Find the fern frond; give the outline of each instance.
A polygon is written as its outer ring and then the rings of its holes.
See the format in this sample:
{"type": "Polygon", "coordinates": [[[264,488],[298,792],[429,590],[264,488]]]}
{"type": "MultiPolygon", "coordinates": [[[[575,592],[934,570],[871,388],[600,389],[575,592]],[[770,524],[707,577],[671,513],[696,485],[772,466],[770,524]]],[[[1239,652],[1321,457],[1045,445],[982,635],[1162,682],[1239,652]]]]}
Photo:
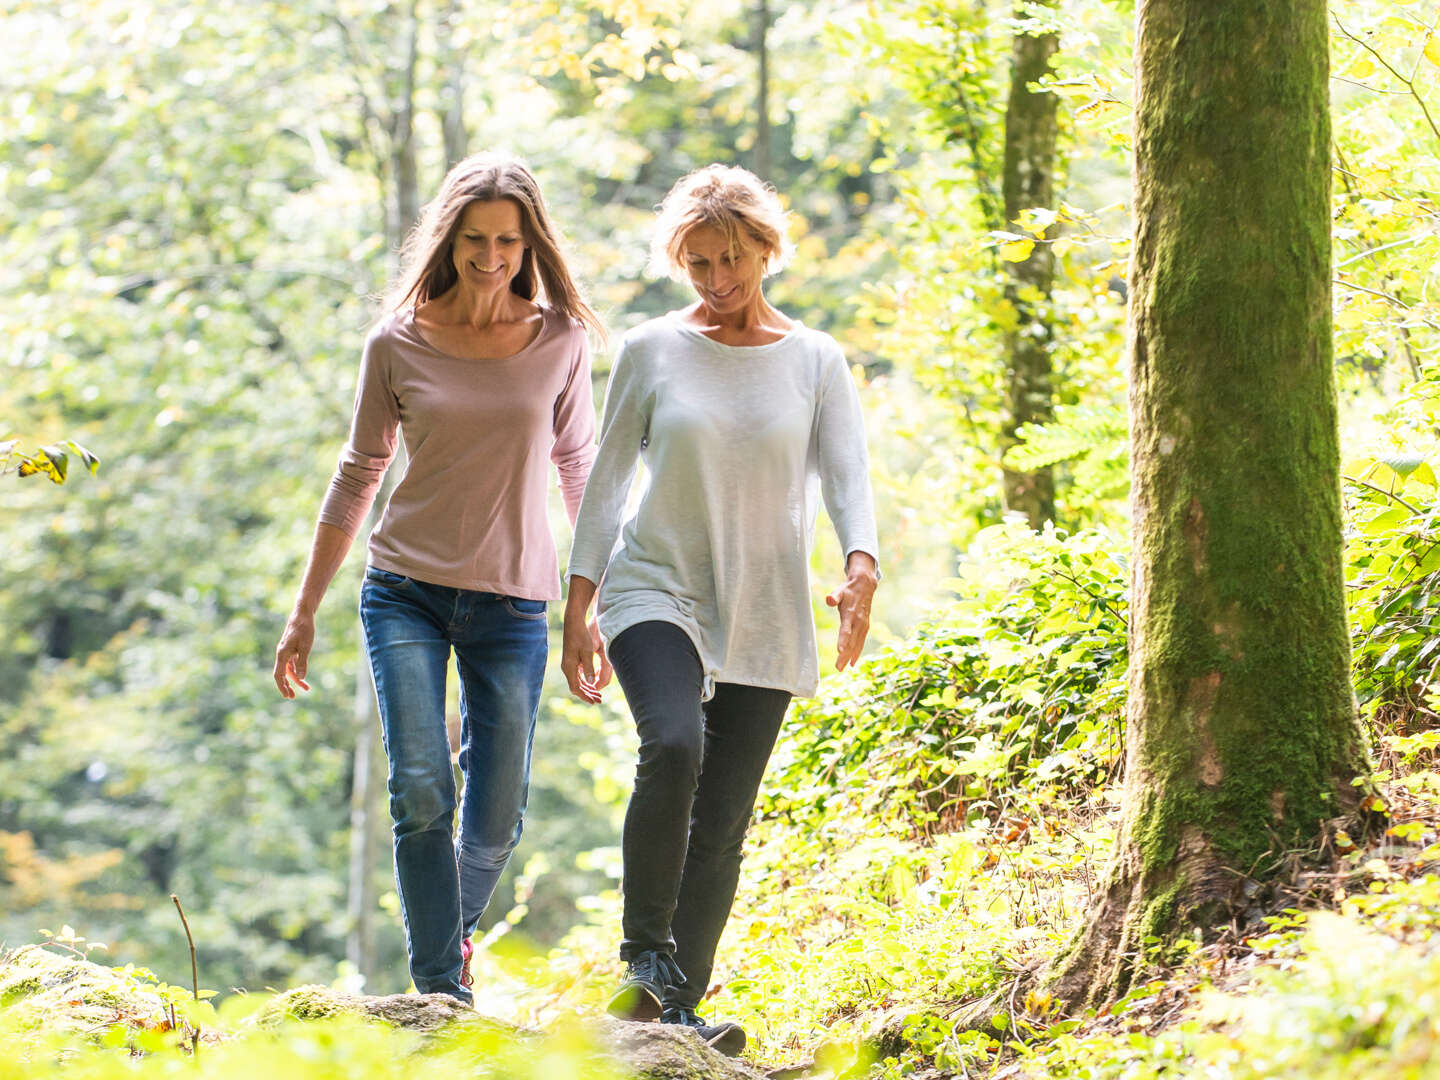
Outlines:
{"type": "Polygon", "coordinates": [[[1127,452],[1127,422],[1123,410],[1109,406],[1092,407],[1062,406],[1053,421],[1043,424],[1025,424],[1018,429],[1017,436],[1021,441],[1005,454],[1003,461],[1006,467],[1023,472],[1029,472],[1064,462],[1092,458],[1098,461],[1123,463],[1127,452]]]}

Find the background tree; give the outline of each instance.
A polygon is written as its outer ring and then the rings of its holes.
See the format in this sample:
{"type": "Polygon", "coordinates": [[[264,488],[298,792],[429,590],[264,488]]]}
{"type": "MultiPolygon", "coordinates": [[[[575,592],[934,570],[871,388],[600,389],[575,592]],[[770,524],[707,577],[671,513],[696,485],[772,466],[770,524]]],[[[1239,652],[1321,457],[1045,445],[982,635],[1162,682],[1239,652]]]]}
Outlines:
{"type": "MultiPolygon", "coordinates": [[[[1053,25],[1017,12],[1022,21],[1012,40],[1009,89],[1004,120],[1003,197],[1005,220],[992,227],[1009,230],[1026,210],[1043,223],[1053,219],[1056,188],[1058,99],[1048,88],[1034,85],[1053,78],[1052,58],[1059,45],[1059,31],[1053,25]]],[[[1005,333],[1007,381],[1006,418],[1002,428],[1001,453],[1016,444],[1016,432],[1026,424],[1044,424],[1053,419],[1051,296],[1054,273],[1053,247],[1039,242],[1022,258],[1006,263],[1008,278],[1004,294],[1015,314],[1005,333]]],[[[1006,508],[1023,513],[1033,529],[1055,518],[1054,468],[1047,465],[1025,472],[1007,465],[1002,472],[1006,508]]],[[[1056,6],[1051,2],[1031,6],[1042,11],[1056,6]]],[[[1041,223],[1039,239],[1044,241],[1049,230],[1041,223]]]]}
{"type": "Polygon", "coordinates": [[[1137,229],[1130,295],[1133,558],[1125,791],[1117,850],[1103,895],[1064,971],[1063,996],[1077,1001],[1124,992],[1146,948],[1188,927],[1209,928],[1228,920],[1239,881],[1272,872],[1286,846],[1309,838],[1354,800],[1351,782],[1366,766],[1350,679],[1342,562],[1338,440],[1330,323],[1330,138],[1326,12],[1323,0],[1285,0],[1260,7],[1228,0],[1150,0],[1139,9],[1135,187],[1137,229]]]}

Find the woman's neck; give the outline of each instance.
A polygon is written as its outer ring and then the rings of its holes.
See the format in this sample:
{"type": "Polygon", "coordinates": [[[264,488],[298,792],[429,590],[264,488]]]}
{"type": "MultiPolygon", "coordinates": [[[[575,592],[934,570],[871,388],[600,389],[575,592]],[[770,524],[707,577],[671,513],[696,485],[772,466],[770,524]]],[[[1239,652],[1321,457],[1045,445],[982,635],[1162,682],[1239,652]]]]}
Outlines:
{"type": "Polygon", "coordinates": [[[506,288],[484,293],[465,288],[462,282],[424,307],[424,317],[432,322],[456,325],[467,325],[479,331],[496,324],[521,321],[533,313],[535,306],[506,288]]]}
{"type": "Polygon", "coordinates": [[[761,295],[756,302],[734,312],[717,312],[701,299],[685,312],[688,320],[702,329],[737,334],[772,331],[786,332],[794,326],[793,321],[771,305],[761,295]]]}

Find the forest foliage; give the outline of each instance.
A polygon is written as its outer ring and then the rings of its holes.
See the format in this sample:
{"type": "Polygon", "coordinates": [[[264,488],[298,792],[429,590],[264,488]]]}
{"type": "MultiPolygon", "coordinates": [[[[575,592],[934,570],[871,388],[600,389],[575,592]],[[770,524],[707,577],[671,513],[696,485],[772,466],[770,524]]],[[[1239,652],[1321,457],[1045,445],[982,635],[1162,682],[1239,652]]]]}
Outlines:
{"type": "MultiPolygon", "coordinates": [[[[778,1064],[829,1040],[845,1055],[870,1047],[882,1072],[934,1065],[960,1076],[1005,1054],[1040,1076],[1156,1076],[1186,1060],[1247,1075],[1383,1076],[1382,1055],[1434,1056],[1425,1002],[1440,978],[1426,940],[1440,911],[1435,875],[1438,634],[1431,613],[1440,579],[1440,279],[1440,5],[1418,0],[1358,0],[1332,12],[1334,344],[1344,423],[1347,563],[1355,680],[1387,815],[1367,834],[1340,830],[1277,888],[1241,897],[1234,938],[1154,955],[1156,977],[1082,1032],[1053,1017],[1045,1000],[1001,1000],[1017,976],[1050,956],[1084,916],[1111,840],[1123,739],[1127,469],[1123,361],[1133,6],[1124,0],[1063,0],[1057,5],[895,0],[768,2],[766,142],[757,123],[757,4],[637,0],[200,5],[179,0],[11,5],[0,19],[13,59],[0,74],[0,531],[6,552],[0,615],[0,942],[13,947],[67,923],[108,944],[107,963],[139,965],[176,984],[189,963],[168,895],[182,895],[197,934],[203,982],[214,989],[358,982],[346,960],[347,811],[354,778],[358,557],[343,570],[320,614],[311,696],[283,704],[265,675],[324,485],[346,431],[358,349],[393,260],[384,237],[405,178],[391,139],[409,103],[421,198],[439,182],[458,123],[469,149],[505,145],[531,160],[592,295],[616,331],[684,301],[675,285],[642,275],[650,211],[676,176],[712,160],[762,163],[792,208],[798,260],[769,287],[780,307],[838,336],[855,366],[867,412],[886,568],[871,660],[793,712],[767,782],[712,1009],[741,1019],[778,1064]],[[1024,429],[1007,465],[1058,470],[1057,522],[1038,534],[1004,517],[1001,494],[1007,268],[1040,245],[1053,251],[1054,421],[1024,429]],[[1010,39],[1055,29],[1061,42],[1048,89],[1061,101],[1058,204],[998,214],[1010,39]],[[990,1032],[956,1026],[958,1004],[996,996],[990,1032]],[[7,475],[28,461],[53,479],[64,451],[65,487],[7,475]],[[1256,980],[1237,1006],[1234,963],[1256,980]]],[[[555,679],[546,687],[527,834],[489,928],[493,1008],[532,1021],[595,1005],[615,970],[617,836],[634,744],[622,704],[581,708],[555,679]]],[[[361,1074],[401,1044],[347,1032],[296,1034],[316,1062],[361,1074]]],[[[396,903],[381,895],[383,991],[405,988],[396,903]]],[[[840,559],[822,528],[815,580],[827,583],[840,559]]],[[[609,362],[596,353],[597,396],[609,362]]]]}

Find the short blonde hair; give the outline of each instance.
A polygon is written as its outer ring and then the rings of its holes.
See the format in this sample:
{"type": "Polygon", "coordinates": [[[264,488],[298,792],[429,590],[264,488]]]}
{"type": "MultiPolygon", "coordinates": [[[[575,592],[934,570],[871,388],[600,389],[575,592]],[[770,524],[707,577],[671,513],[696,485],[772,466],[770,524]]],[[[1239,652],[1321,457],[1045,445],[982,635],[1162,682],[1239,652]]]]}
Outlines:
{"type": "Polygon", "coordinates": [[[788,214],[774,188],[743,167],[712,164],[685,175],[672,188],[659,207],[656,231],[651,246],[649,268],[652,273],[683,280],[685,243],[690,232],[699,226],[713,226],[725,234],[733,250],[757,249],[761,257],[763,274],[768,276],[786,266],[795,249],[787,234],[788,214]]]}

